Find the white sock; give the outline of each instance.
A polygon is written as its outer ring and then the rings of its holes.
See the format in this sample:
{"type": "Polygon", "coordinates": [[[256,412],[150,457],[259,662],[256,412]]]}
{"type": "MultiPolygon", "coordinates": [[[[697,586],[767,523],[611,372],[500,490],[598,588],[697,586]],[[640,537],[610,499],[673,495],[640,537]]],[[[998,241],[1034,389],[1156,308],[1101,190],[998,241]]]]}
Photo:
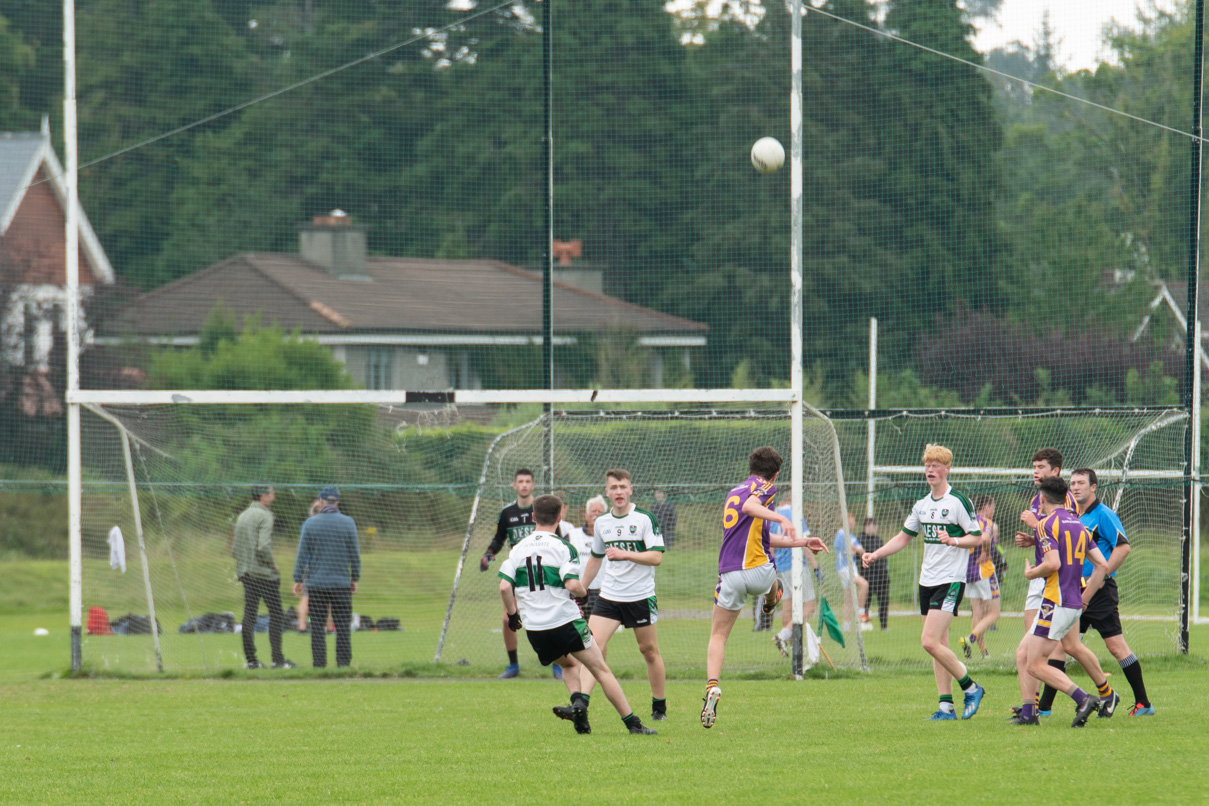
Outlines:
{"type": "Polygon", "coordinates": [[[860,608],[860,616],[863,618],[867,616],[867,612],[866,608],[860,608]]]}
{"type": "Polygon", "coordinates": [[[783,641],[787,641],[791,639],[792,635],[792,631],[790,627],[784,627],[778,635],[783,641]]]}

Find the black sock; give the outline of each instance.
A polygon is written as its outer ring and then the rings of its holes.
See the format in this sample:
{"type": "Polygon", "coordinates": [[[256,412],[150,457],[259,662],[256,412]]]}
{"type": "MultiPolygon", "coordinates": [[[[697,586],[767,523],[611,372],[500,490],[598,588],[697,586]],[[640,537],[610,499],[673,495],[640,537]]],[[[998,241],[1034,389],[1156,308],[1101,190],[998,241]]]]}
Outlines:
{"type": "Polygon", "coordinates": [[[1123,672],[1134,693],[1135,701],[1145,706],[1150,706],[1143,679],[1140,663],[1135,654],[1131,654],[1119,662],[1123,672]]]}
{"type": "Polygon", "coordinates": [[[666,713],[666,699],[652,698],[652,713],[666,713]]]}
{"type": "Polygon", "coordinates": [[[587,698],[580,692],[573,692],[570,697],[570,701],[573,706],[577,701],[583,701],[586,707],[587,705],[587,698]]]}
{"type": "MultiPolygon", "coordinates": [[[[1038,706],[1038,709],[1044,711],[1052,710],[1053,704],[1057,691],[1047,684],[1043,688],[1038,706]]],[[[1048,665],[1065,673],[1066,665],[1065,660],[1059,661],[1060,660],[1048,659],[1048,665]]]]}
{"type": "Polygon", "coordinates": [[[640,719],[632,712],[627,716],[622,718],[623,723],[628,727],[632,727],[632,726],[637,724],[641,724],[640,719]]]}
{"type": "Polygon", "coordinates": [[[517,650],[508,650],[509,665],[519,666],[517,650]]]}

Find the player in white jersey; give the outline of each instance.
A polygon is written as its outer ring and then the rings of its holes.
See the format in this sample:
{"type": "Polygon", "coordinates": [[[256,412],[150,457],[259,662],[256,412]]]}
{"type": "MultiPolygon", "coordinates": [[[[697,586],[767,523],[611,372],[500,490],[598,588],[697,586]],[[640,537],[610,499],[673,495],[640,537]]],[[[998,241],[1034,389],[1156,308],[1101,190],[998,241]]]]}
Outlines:
{"type": "MultiPolygon", "coordinates": [[[[584,511],[584,526],[571,529],[568,539],[578,552],[582,563],[590,557],[596,519],[607,511],[608,503],[602,495],[598,495],[586,501],[584,511]]],[[[603,576],[598,573],[587,589],[587,596],[578,601],[586,619],[590,617],[598,599],[603,576]]]]}
{"type": "MultiPolygon", "coordinates": [[[[620,686],[597,648],[572,596],[584,595],[585,590],[579,579],[579,559],[576,550],[556,533],[562,502],[556,496],[546,495],[534,500],[533,511],[536,530],[516,544],[499,570],[500,591],[508,621],[507,628],[514,632],[524,627],[529,641],[543,666],[559,661],[566,670],[565,680],[577,680],[579,668],[585,668],[596,679],[632,734],[653,734],[630,709],[620,686]]],[[[569,683],[572,705],[567,716],[573,722],[578,733],[591,733],[588,717],[588,698],[569,683]]],[[[561,716],[560,709],[555,707],[555,714],[561,716]]]]}
{"type": "MultiPolygon", "coordinates": [[[[655,568],[661,564],[665,547],[658,521],[653,514],[632,504],[633,489],[630,474],[626,469],[609,469],[606,474],[606,495],[612,505],[611,510],[598,517],[595,524],[592,551],[583,574],[583,581],[590,585],[604,565],[600,595],[589,621],[593,639],[607,658],[608,641],[621,625],[633,630],[646,664],[652,699],[652,719],[666,720],[665,668],[657,643],[656,625],[658,612],[655,590],[655,568]]],[[[581,691],[589,695],[594,683],[589,674],[581,682],[581,691]]]]}
{"type": "Polygon", "coordinates": [[[966,668],[949,647],[948,632],[964,593],[969,548],[982,543],[979,527],[970,499],[952,488],[947,481],[952,462],[952,452],[944,446],[928,444],[922,457],[923,467],[930,493],[914,505],[901,531],[874,552],[865,552],[862,557],[864,567],[904,549],[915,535],[923,533],[924,548],[919,581],[919,596],[923,626],[921,641],[923,648],[932,658],[940,705],[930,720],[956,720],[952,694],[952,682],[956,679],[964,694],[962,719],[970,719],[978,710],[986,690],[970,679],[966,668]]]}

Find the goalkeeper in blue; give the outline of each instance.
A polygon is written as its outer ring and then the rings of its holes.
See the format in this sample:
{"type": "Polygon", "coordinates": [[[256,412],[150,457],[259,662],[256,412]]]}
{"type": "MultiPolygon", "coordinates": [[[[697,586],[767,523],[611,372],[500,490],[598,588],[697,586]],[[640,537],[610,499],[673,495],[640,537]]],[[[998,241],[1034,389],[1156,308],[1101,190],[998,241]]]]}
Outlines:
{"type": "MultiPolygon", "coordinates": [[[[656,731],[645,726],[630,707],[620,686],[595,643],[579,608],[571,597],[584,597],[587,593],[579,579],[580,570],[578,552],[557,531],[563,505],[560,498],[544,494],[533,501],[534,531],[514,545],[498,573],[508,630],[514,633],[524,627],[529,641],[543,666],[558,662],[572,671],[581,662],[599,683],[605,695],[617,710],[630,734],[653,735],[656,731]]],[[[577,734],[591,733],[588,717],[589,697],[578,691],[571,691],[571,707],[554,707],[555,715],[573,722],[577,734]]],[[[579,680],[579,675],[573,673],[564,678],[569,681],[579,680]]]]}

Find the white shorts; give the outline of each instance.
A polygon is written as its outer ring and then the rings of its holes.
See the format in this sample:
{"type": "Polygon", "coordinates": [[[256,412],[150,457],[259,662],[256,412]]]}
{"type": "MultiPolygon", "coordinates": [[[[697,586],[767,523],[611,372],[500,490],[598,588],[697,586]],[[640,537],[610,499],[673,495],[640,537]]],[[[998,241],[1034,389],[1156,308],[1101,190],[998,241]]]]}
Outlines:
{"type": "Polygon", "coordinates": [[[1041,608],[1045,586],[1045,578],[1037,578],[1030,580],[1024,609],[1025,611],[1038,610],[1041,608]]]}
{"type": "Polygon", "coordinates": [[[990,600],[1000,598],[1000,593],[998,583],[994,574],[991,577],[967,584],[965,594],[965,598],[969,599],[990,600]]]}
{"type": "MultiPolygon", "coordinates": [[[[805,563],[802,570],[802,599],[804,602],[816,599],[814,587],[814,571],[805,563]]],[[[777,577],[783,584],[785,591],[785,596],[792,599],[792,570],[778,571],[777,577]]]]}
{"type": "Polygon", "coordinates": [[[845,566],[837,569],[837,573],[843,590],[847,590],[852,587],[854,583],[854,579],[851,566],[845,566]]]}
{"type": "Polygon", "coordinates": [[[1030,629],[1028,634],[1059,641],[1078,623],[1083,612],[1081,608],[1055,607],[1051,601],[1045,601],[1041,605],[1030,629]]]}
{"type": "Polygon", "coordinates": [[[716,605],[726,610],[735,611],[740,610],[744,607],[748,595],[759,596],[770,591],[776,582],[777,576],[775,568],[770,562],[756,568],[730,571],[719,575],[714,600],[716,605]]]}

